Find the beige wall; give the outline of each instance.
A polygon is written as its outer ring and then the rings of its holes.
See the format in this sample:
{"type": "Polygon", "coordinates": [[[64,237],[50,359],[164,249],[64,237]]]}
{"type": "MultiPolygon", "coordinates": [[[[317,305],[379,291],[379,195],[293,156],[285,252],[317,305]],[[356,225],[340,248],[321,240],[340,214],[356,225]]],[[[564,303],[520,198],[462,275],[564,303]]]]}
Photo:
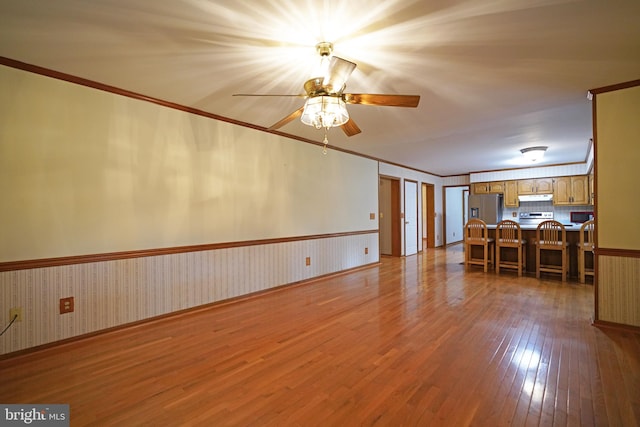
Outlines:
{"type": "Polygon", "coordinates": [[[0,212],[3,234],[0,244],[0,262],[200,244],[240,241],[377,229],[377,221],[370,219],[370,213],[377,212],[377,161],[330,150],[325,156],[319,147],[141,101],[5,67],[0,67],[0,193],[3,197],[0,212]]]}
{"type": "Polygon", "coordinates": [[[596,94],[596,137],[595,174],[597,195],[596,202],[596,224],[598,263],[596,320],[613,323],[640,327],[640,228],[636,225],[640,206],[640,200],[637,196],[640,175],[640,86],[596,94]]]}
{"type": "Polygon", "coordinates": [[[639,172],[640,162],[640,87],[597,94],[597,178],[598,200],[597,208],[598,224],[598,247],[624,249],[640,249],[640,227],[635,226],[634,222],[640,215],[640,199],[638,195],[640,176],[639,172]]]}

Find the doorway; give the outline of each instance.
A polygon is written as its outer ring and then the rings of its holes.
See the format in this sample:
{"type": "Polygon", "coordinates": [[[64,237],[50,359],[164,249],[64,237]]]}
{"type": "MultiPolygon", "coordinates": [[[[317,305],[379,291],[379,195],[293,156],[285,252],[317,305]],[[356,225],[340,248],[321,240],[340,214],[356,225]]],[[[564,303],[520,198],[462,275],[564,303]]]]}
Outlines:
{"type": "Polygon", "coordinates": [[[423,240],[426,244],[426,248],[435,248],[436,244],[435,221],[435,186],[431,184],[422,183],[422,236],[423,240]]]}
{"type": "Polygon", "coordinates": [[[385,177],[380,177],[379,184],[379,219],[380,251],[381,255],[388,255],[397,257],[401,257],[401,232],[400,203],[401,199],[400,194],[400,179],[385,177]]]}
{"type": "Polygon", "coordinates": [[[445,211],[444,232],[444,246],[456,243],[462,242],[464,237],[463,233],[466,222],[467,214],[468,186],[452,186],[443,188],[444,206],[445,211]]]}

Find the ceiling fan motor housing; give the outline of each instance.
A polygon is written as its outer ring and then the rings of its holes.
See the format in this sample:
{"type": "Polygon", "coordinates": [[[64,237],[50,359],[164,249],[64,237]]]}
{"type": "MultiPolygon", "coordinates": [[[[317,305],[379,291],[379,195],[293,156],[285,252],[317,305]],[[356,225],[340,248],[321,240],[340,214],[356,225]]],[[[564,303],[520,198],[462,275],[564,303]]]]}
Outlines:
{"type": "Polygon", "coordinates": [[[304,87],[306,93],[308,97],[311,97],[323,95],[330,95],[327,90],[326,86],[324,84],[324,77],[316,77],[311,79],[310,79],[305,82],[304,87]]]}

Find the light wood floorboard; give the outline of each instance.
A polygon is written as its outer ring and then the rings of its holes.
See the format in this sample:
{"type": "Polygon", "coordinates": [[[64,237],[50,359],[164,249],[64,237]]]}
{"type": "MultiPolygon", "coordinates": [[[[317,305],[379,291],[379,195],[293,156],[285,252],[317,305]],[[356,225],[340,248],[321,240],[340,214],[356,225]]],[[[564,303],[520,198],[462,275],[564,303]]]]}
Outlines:
{"type": "Polygon", "coordinates": [[[464,269],[461,245],[445,249],[430,249],[418,255],[400,259],[383,257],[381,265],[111,332],[0,361],[0,403],[69,403],[72,426],[176,426],[180,425],[231,426],[640,426],[640,335],[625,331],[595,328],[589,323],[593,312],[593,286],[551,278],[517,277],[516,273],[483,273],[481,268],[464,269]]]}

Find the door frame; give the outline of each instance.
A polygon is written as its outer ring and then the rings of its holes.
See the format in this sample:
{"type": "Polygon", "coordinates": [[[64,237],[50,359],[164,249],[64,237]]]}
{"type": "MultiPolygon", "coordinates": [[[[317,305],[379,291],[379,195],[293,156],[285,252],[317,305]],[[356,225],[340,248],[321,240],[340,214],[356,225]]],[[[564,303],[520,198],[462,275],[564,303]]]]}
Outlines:
{"type": "MultiPolygon", "coordinates": [[[[402,239],[401,224],[402,226],[401,205],[401,179],[396,177],[387,176],[383,175],[379,175],[379,179],[389,182],[390,186],[391,200],[390,199],[391,227],[390,231],[391,233],[391,256],[396,257],[402,256],[401,245],[402,239]]],[[[379,213],[384,210],[379,208],[379,213]]],[[[378,203],[383,203],[380,199],[378,203]]]]}
{"type": "Polygon", "coordinates": [[[426,248],[436,248],[435,217],[435,185],[422,182],[422,197],[423,195],[422,206],[423,230],[426,230],[426,248]]]}

